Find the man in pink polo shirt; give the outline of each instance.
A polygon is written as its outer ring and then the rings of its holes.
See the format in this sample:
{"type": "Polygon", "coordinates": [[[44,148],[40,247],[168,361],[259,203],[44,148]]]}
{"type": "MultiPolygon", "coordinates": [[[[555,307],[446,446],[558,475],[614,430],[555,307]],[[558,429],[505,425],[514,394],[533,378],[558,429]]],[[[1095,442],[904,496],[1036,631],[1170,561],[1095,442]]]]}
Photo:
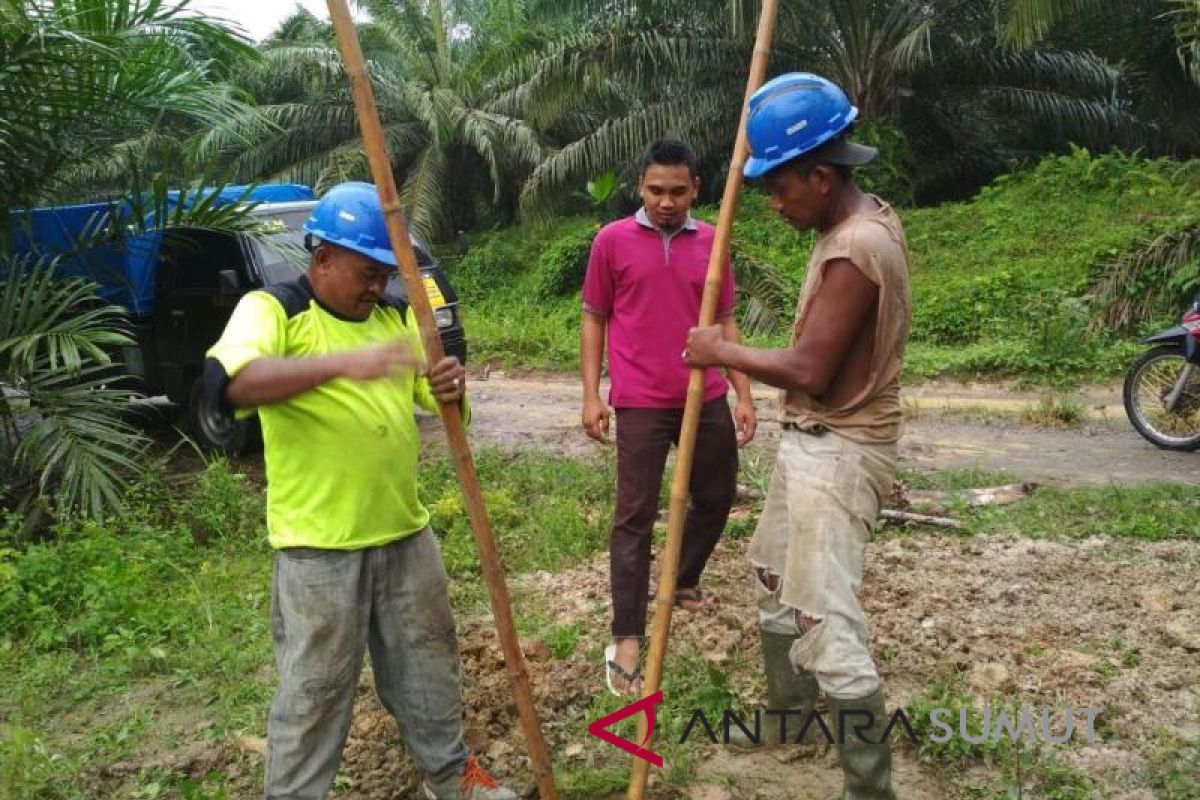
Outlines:
{"type": "MultiPolygon", "coordinates": [[[[584,283],[581,355],[584,396],[582,424],[589,437],[602,442],[607,439],[610,411],[599,394],[606,335],[611,383],[609,402],[617,414],[617,495],[610,549],[613,645],[606,650],[608,684],[618,694],[640,691],[639,651],[646,621],[651,539],[666,460],[671,444],[678,441],[690,372],[682,357],[689,329],[696,325],[715,230],[689,215],[700,186],[694,153],[682,142],[666,139],[655,141],[642,156],[639,190],[644,204],[635,216],[606,225],[594,239],[584,283]]],[[[675,602],[686,610],[700,610],[710,599],[699,590],[700,577],[724,527],[735,495],[739,448],[755,436],[756,415],[748,379],[738,371],[725,371],[739,398],[732,416],[726,398],[729,386],[719,369],[709,369],[695,454],[675,602]]],[[[726,337],[737,339],[732,272],[727,255],[717,319],[726,337]]]]}

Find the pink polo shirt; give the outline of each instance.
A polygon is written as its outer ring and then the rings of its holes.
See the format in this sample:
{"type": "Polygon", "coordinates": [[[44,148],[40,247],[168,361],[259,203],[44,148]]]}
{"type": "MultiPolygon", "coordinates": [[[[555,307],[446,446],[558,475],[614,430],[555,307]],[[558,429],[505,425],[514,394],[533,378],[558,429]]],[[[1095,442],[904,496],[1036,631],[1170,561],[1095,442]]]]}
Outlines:
{"type": "MultiPolygon", "coordinates": [[[[716,230],[709,224],[691,219],[675,234],[663,234],[650,222],[643,208],[637,215],[604,226],[593,241],[582,292],[583,310],[606,319],[611,386],[609,404],[617,408],[680,408],[685,405],[690,369],[682,358],[687,332],[698,323],[704,281],[716,230]]],[[[734,290],[732,271],[728,255],[717,314],[719,319],[733,312],[734,290]]],[[[714,368],[706,370],[705,402],[724,395],[729,389],[721,370],[714,368]]]]}

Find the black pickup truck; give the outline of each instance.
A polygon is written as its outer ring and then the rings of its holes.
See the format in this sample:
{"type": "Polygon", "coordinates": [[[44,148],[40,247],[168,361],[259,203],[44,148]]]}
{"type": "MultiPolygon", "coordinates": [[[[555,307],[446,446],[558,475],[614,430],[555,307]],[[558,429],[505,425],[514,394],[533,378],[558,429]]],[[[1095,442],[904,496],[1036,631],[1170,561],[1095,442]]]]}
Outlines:
{"type": "MultiPolygon", "coordinates": [[[[128,308],[136,342],[123,348],[120,360],[146,396],[165,396],[181,410],[187,429],[201,447],[237,456],[258,445],[257,418],[238,422],[206,400],[200,384],[206,350],[218,339],[240,297],[249,291],[296,278],[308,266],[302,226],[317,201],[262,202],[249,213],[265,222],[268,233],[253,236],[176,227],[158,240],[149,264],[128,253],[117,253],[110,263],[122,265],[105,273],[77,265],[73,272],[98,282],[101,296],[128,308]]],[[[466,364],[467,348],[456,295],[439,263],[425,245],[414,238],[412,242],[446,353],[466,364]]],[[[89,205],[28,211],[33,221],[25,248],[53,253],[57,239],[66,241],[63,231],[93,217],[89,205]]],[[[386,291],[407,300],[407,290],[402,278],[395,276],[386,291]]],[[[229,196],[239,196],[239,187],[230,187],[229,196]]]]}
{"type": "MultiPolygon", "coordinates": [[[[142,379],[149,394],[164,394],[184,409],[188,429],[203,446],[236,456],[256,445],[256,420],[235,421],[206,400],[200,384],[205,352],[218,339],[240,296],[251,290],[296,278],[308,265],[302,227],[316,201],[261,204],[251,214],[275,223],[279,231],[260,238],[201,230],[177,230],[162,242],[156,274],[155,309],[151,317],[137,327],[138,346],[125,356],[129,371],[142,379]]],[[[446,352],[466,364],[467,346],[458,307],[458,299],[436,259],[425,245],[413,238],[413,246],[446,352]]],[[[393,277],[387,292],[406,298],[408,290],[401,277],[393,277]]]]}

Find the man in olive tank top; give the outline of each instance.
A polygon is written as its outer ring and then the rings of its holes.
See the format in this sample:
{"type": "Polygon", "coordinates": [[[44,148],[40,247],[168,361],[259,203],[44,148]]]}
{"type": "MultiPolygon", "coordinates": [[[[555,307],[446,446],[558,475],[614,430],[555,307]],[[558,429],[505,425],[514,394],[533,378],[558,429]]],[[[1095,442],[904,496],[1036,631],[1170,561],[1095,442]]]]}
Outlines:
{"type": "Polygon", "coordinates": [[[720,327],[692,329],[684,356],[690,365],[729,367],[780,389],[782,440],[765,503],[748,555],[755,576],[769,708],[802,712],[783,716],[792,730],[781,730],[773,714],[765,736],[794,743],[821,690],[828,696],[833,724],[845,726],[844,743],[838,746],[848,800],[894,799],[889,748],[883,736],[888,720],[880,680],[869,648],[867,624],[857,596],[862,582],[864,550],[883,501],[892,489],[902,419],[898,379],[911,318],[907,250],[902,225],[888,204],[856,187],[850,168],[871,161],[876,151],[848,140],[858,112],[839,87],[816,75],[793,72],[770,81],[751,98],[748,132],[752,156],[745,167],[746,178],[759,179],[775,210],[797,229],[818,231],[797,310],[791,345],[780,350],[755,349],[722,339],[720,327]]]}

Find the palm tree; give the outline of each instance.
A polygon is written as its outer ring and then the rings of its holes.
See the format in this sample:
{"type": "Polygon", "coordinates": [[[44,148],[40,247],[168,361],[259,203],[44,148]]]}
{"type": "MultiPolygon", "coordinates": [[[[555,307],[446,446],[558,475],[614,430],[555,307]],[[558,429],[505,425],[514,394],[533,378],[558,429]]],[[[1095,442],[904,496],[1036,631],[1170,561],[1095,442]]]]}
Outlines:
{"type": "MultiPolygon", "coordinates": [[[[368,0],[362,4],[372,19],[360,28],[391,160],[402,188],[410,224],[419,235],[435,239],[476,222],[510,219],[517,187],[544,155],[537,131],[524,120],[489,107],[490,76],[504,64],[538,46],[536,28],[518,2],[462,3],[368,0]]],[[[231,166],[243,177],[297,180],[322,189],[342,180],[369,178],[352,101],[329,27],[300,10],[264,44],[262,64],[246,78],[244,86],[262,102],[261,111],[280,128],[246,148],[233,147],[215,136],[209,144],[232,155],[231,166]]]]}
{"type": "MultiPolygon", "coordinates": [[[[1131,139],[1137,126],[1116,98],[1116,71],[1087,53],[1060,51],[1012,52],[1003,48],[994,31],[998,0],[809,0],[783,5],[777,27],[771,71],[807,70],[826,74],[845,87],[867,120],[896,127],[912,140],[919,195],[929,198],[969,192],[1004,168],[1009,160],[1078,142],[1102,147],[1131,139]]],[[[561,134],[560,146],[532,174],[523,191],[523,206],[529,211],[553,207],[569,186],[580,185],[587,177],[629,164],[646,141],[668,130],[689,139],[707,156],[724,155],[732,142],[759,3],[742,0],[610,0],[606,2],[560,1],[579,15],[578,32],[565,37],[504,78],[513,84],[497,101],[502,111],[533,120],[539,129],[561,134]]]]}
{"type": "Polygon", "coordinates": [[[0,212],[70,193],[82,182],[111,180],[115,173],[108,165],[144,153],[147,144],[165,139],[174,140],[204,124],[246,130],[256,119],[239,94],[212,79],[213,68],[255,56],[253,49],[219,24],[186,13],[186,3],[169,7],[161,0],[0,0],[0,143],[0,212]]]}
{"type": "MultiPolygon", "coordinates": [[[[1009,21],[1008,36],[1018,44],[1091,51],[1108,63],[1120,65],[1119,99],[1145,127],[1143,142],[1147,151],[1189,158],[1200,153],[1200,64],[1195,55],[1200,51],[1200,5],[1194,0],[1130,0],[1120,3],[1083,2],[1069,8],[1060,3],[1049,3],[1050,17],[1017,16],[1009,21]]],[[[1013,0],[1013,14],[1030,0],[1013,0]]]]}

